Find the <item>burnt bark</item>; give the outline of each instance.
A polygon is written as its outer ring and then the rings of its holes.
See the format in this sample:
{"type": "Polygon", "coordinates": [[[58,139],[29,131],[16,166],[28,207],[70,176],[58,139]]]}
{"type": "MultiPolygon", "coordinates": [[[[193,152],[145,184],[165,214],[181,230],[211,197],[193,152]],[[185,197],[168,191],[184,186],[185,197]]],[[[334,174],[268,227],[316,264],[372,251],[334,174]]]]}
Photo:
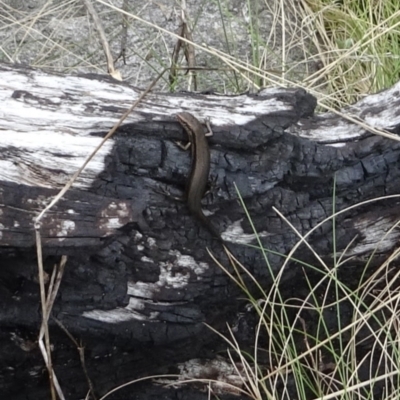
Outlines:
{"type": "MultiPolygon", "coordinates": [[[[376,251],[371,267],[380,263],[397,246],[400,231],[390,229],[397,221],[400,208],[399,142],[370,132],[338,115],[332,114],[314,115],[316,99],[301,89],[270,88],[253,95],[227,96],[216,95],[150,93],[100,151],[75,184],[46,215],[40,226],[46,268],[49,273],[62,254],[69,257],[53,313],[73,336],[85,343],[87,368],[98,393],[103,394],[117,384],[142,376],[176,371],[176,363],[198,357],[211,358],[225,346],[204,326],[203,321],[220,330],[238,321],[244,302],[236,299],[243,294],[210,257],[207,248],[229,269],[227,257],[222,247],[187,210],[186,206],[160,194],[160,188],[177,194],[183,191],[190,166],[190,156],[175,145],[174,140],[187,140],[174,115],[179,111],[189,111],[199,118],[210,117],[214,135],[210,140],[211,156],[211,195],[205,197],[203,207],[237,259],[243,264],[265,289],[273,282],[255,233],[266,250],[273,273],[278,273],[287,254],[299,240],[298,234],[272,208],[277,208],[302,236],[333,213],[367,200],[371,202],[341,214],[324,224],[308,237],[308,242],[329,264],[333,263],[334,241],[337,255],[345,251],[353,259],[342,268],[353,273],[355,283],[357,268],[363,266],[372,252],[376,251]],[[254,231],[239,200],[235,184],[252,219],[254,231]],[[385,199],[371,201],[379,196],[390,196],[385,199]]],[[[94,147],[138,96],[141,90],[98,76],[58,76],[21,67],[0,65],[2,117],[0,123],[0,235],[1,355],[0,390],[15,399],[48,397],[47,373],[37,347],[26,345],[35,342],[41,320],[34,229],[34,219],[60,190],[94,147]],[[27,382],[24,390],[20,386],[21,381],[27,382]]],[[[75,347],[54,321],[50,320],[55,369],[69,398],[84,397],[88,387],[75,347]]],[[[378,128],[398,134],[400,125],[400,83],[387,91],[370,96],[344,111],[378,128]]],[[[164,388],[143,385],[119,395],[134,399],[158,397],[164,388]]],[[[292,278],[298,279],[299,266],[293,261],[281,279],[291,293],[297,291],[292,278]]],[[[315,262],[315,258],[304,244],[293,256],[304,261],[315,262]]],[[[204,395],[191,392],[180,398],[192,398],[204,395]]],[[[244,273],[243,278],[252,290],[251,281],[244,273]]],[[[247,321],[249,332],[256,326],[247,321]]]]}

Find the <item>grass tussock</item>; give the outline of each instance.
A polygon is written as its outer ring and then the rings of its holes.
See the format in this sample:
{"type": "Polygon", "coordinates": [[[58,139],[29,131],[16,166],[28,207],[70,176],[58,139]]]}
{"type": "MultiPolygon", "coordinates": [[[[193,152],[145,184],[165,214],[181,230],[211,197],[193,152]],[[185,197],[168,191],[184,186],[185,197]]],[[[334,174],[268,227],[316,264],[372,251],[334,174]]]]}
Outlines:
{"type": "MultiPolygon", "coordinates": [[[[229,352],[236,365],[241,365],[242,388],[251,399],[292,400],[314,400],[341,399],[345,400],[378,399],[393,400],[399,398],[400,332],[400,293],[399,289],[400,273],[396,265],[400,249],[395,250],[381,265],[371,271],[372,253],[363,270],[352,266],[351,243],[340,254],[333,248],[333,265],[328,265],[308,244],[307,239],[317,228],[326,223],[335,224],[335,218],[340,213],[334,213],[331,217],[322,222],[306,235],[302,236],[295,230],[300,239],[288,256],[283,256],[284,262],[278,273],[270,272],[273,282],[271,289],[264,290],[244,266],[234,259],[234,273],[224,270],[244,292],[259,319],[252,351],[242,349],[231,330],[231,337],[224,337],[229,346],[229,352]],[[285,298],[282,292],[282,278],[287,268],[296,268],[296,287],[307,287],[304,291],[285,298]],[[295,257],[301,245],[306,246],[314,255],[316,264],[305,263],[295,257]],[[255,284],[262,296],[254,297],[245,281],[255,284]]],[[[399,226],[397,222],[386,234],[381,241],[399,226]]],[[[341,211],[340,215],[347,212],[360,204],[341,211]]],[[[267,259],[267,252],[262,249],[267,259]]]]}

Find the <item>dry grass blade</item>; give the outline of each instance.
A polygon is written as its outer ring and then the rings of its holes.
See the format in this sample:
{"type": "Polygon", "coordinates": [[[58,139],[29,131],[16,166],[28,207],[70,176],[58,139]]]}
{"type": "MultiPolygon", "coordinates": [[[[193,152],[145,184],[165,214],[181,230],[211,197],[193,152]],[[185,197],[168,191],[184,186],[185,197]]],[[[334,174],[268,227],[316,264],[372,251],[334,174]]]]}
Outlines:
{"type": "Polygon", "coordinates": [[[121,117],[110,130],[107,134],[98,145],[86,159],[82,165],[71,178],[59,193],[55,197],[50,203],[50,204],[43,209],[39,215],[35,220],[35,229],[38,230],[40,229],[40,222],[43,217],[62,197],[70,188],[81,173],[103,145],[114,134],[118,128],[127,117],[137,106],[142,100],[152,89],[158,81],[164,74],[168,69],[164,69],[142,94],[138,98],[133,104],[121,117]]]}
{"type": "Polygon", "coordinates": [[[107,62],[107,68],[108,72],[113,78],[122,82],[122,78],[120,73],[115,67],[113,59],[108,41],[100,19],[97,13],[90,0],[84,0],[84,2],[88,11],[92,17],[97,30],[98,31],[107,62]]]}
{"type": "MultiPolygon", "coordinates": [[[[38,339],[39,347],[42,353],[49,374],[51,395],[53,400],[56,400],[56,392],[61,399],[63,400],[64,396],[52,366],[50,338],[48,326],[48,321],[61,281],[67,259],[67,256],[62,256],[59,267],[55,266],[52,274],[48,292],[46,297],[45,289],[44,274],[41,251],[41,246],[37,247],[38,253],[39,278],[42,312],[42,322],[38,339]],[[43,335],[45,339],[45,345],[43,342],[43,335]]],[[[40,245],[40,235],[38,235],[37,239],[40,245]]]]}
{"type": "MultiPolygon", "coordinates": [[[[64,399],[61,389],[53,370],[51,362],[50,341],[47,323],[50,312],[50,301],[54,301],[56,293],[50,291],[48,299],[46,297],[45,290],[43,260],[40,229],[40,222],[43,217],[62,197],[70,188],[83,170],[102,146],[114,133],[128,115],[152,89],[165,72],[165,68],[158,76],[138,98],[133,104],[122,116],[99,144],[87,158],[83,164],[72,177],[58,194],[50,203],[47,207],[45,207],[36,219],[34,224],[35,228],[36,246],[37,253],[40,289],[43,319],[39,337],[39,345],[44,359],[49,371],[50,385],[52,393],[52,399],[55,400],[55,387],[60,397],[64,399]],[[46,346],[44,346],[42,341],[43,333],[45,337],[46,346]]],[[[63,270],[66,260],[63,255],[60,265],[60,271],[63,270]]],[[[56,284],[56,289],[58,289],[62,274],[56,284]]]]}

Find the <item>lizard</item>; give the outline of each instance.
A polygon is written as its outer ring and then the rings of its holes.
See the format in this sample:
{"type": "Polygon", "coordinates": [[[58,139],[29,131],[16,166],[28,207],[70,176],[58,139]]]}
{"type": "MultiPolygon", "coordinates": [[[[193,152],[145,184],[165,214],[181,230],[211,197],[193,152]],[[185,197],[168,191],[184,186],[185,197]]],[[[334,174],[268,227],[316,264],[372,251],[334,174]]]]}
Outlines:
{"type": "Polygon", "coordinates": [[[180,147],[187,149],[191,147],[192,162],[190,175],[186,185],[185,196],[189,211],[206,227],[213,237],[224,243],[220,234],[215,228],[209,219],[205,216],[201,206],[201,200],[206,190],[210,166],[210,152],[207,140],[207,136],[213,136],[209,123],[206,123],[209,132],[205,133],[203,126],[198,119],[188,112],[181,112],[176,115],[177,119],[187,133],[189,140],[187,145],[183,146],[179,143],[180,147]]]}

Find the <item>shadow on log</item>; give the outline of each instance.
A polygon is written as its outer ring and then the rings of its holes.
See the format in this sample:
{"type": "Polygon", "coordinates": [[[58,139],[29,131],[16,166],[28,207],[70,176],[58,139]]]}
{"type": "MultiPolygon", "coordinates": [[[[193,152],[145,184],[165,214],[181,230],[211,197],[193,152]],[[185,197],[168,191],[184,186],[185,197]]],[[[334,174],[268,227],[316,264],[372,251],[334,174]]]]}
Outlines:
{"type": "MultiPolygon", "coordinates": [[[[189,212],[186,205],[159,194],[164,189],[178,195],[183,192],[190,168],[190,155],[177,147],[174,141],[187,139],[174,115],[187,110],[200,119],[209,118],[215,135],[209,140],[211,152],[211,193],[203,199],[203,210],[238,259],[267,291],[273,280],[257,241],[267,250],[272,273],[279,273],[285,257],[299,240],[296,231],[302,236],[333,213],[367,200],[388,196],[335,216],[335,231],[331,220],[308,236],[308,243],[330,266],[343,251],[350,260],[340,268],[356,285],[358,273],[374,250],[376,255],[370,265],[371,271],[396,248],[400,233],[397,228],[386,234],[399,218],[400,200],[399,142],[368,132],[357,124],[333,114],[314,115],[316,100],[301,89],[269,88],[256,95],[225,96],[215,95],[150,93],[109,141],[104,145],[73,186],[45,216],[41,226],[45,267],[49,274],[62,255],[69,257],[52,315],[85,347],[86,368],[99,396],[119,384],[148,375],[178,372],[177,364],[196,358],[213,359],[227,346],[205,326],[204,322],[225,333],[227,324],[238,326],[238,339],[251,344],[258,318],[249,312],[246,322],[239,322],[246,303],[240,290],[209,256],[207,248],[228,268],[228,259],[222,247],[189,212]],[[254,231],[237,197],[239,191],[254,225],[254,231]],[[273,207],[285,215],[286,221],[277,215],[273,207]]],[[[138,89],[98,76],[59,76],[15,66],[1,65],[0,176],[0,234],[1,356],[0,391],[12,399],[49,398],[48,375],[36,343],[41,318],[34,229],[34,219],[57,194],[118,119],[140,94],[138,89]]],[[[54,368],[68,399],[83,398],[89,389],[76,348],[59,326],[50,318],[54,368]]],[[[377,128],[398,134],[400,123],[400,83],[388,90],[368,97],[343,111],[377,128]]],[[[176,398],[171,389],[148,382],[120,391],[112,399],[176,398]]],[[[283,273],[281,284],[287,296],[301,297],[302,268],[292,261],[283,273]]],[[[304,243],[293,256],[305,262],[318,263],[304,243]]],[[[207,393],[183,387],[180,399],[207,398],[207,393]]],[[[255,297],[259,295],[248,276],[242,275],[255,297]]]]}

